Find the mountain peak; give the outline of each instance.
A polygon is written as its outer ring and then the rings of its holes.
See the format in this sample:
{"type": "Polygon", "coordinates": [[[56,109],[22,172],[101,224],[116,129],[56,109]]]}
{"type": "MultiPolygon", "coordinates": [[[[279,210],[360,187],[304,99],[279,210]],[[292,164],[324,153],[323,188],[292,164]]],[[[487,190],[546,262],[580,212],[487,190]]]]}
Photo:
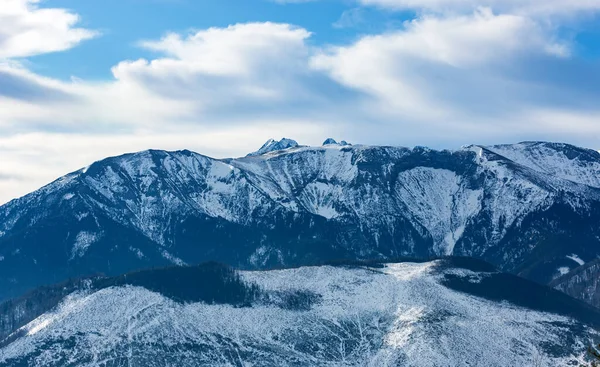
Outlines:
{"type": "Polygon", "coordinates": [[[329,138],[325,140],[322,145],[324,146],[331,145],[349,146],[350,144],[344,140],[338,142],[334,139],[333,138],[329,138]]]}
{"type": "Polygon", "coordinates": [[[91,165],[85,173],[79,171],[61,178],[33,193],[0,207],[0,300],[17,295],[50,279],[65,279],[81,275],[85,268],[112,275],[142,267],[214,260],[250,268],[268,267],[326,257],[393,257],[397,252],[416,257],[442,256],[457,253],[480,257],[483,250],[495,253],[487,258],[503,269],[513,269],[528,263],[528,276],[544,284],[574,265],[573,254],[587,262],[599,256],[600,154],[591,152],[589,158],[579,151],[532,150],[516,145],[493,148],[480,145],[463,152],[387,146],[361,146],[349,148],[336,145],[291,148],[298,143],[284,139],[280,141],[269,140],[253,157],[238,159],[216,159],[185,151],[146,151],[108,158],[91,165]],[[542,259],[535,254],[563,241],[563,237],[575,239],[542,259]],[[552,233],[560,233],[555,243],[529,233],[552,233]],[[114,248],[121,238],[128,238],[127,243],[114,248]],[[484,245],[470,246],[483,238],[487,238],[484,245]],[[389,231],[389,237],[379,242],[379,236],[389,231]]]}
{"type": "Polygon", "coordinates": [[[255,152],[248,154],[248,156],[256,156],[265,154],[270,152],[288,149],[291,148],[298,147],[299,145],[295,140],[284,138],[280,139],[282,140],[277,141],[273,139],[269,139],[266,143],[262,145],[260,149],[255,152]]]}

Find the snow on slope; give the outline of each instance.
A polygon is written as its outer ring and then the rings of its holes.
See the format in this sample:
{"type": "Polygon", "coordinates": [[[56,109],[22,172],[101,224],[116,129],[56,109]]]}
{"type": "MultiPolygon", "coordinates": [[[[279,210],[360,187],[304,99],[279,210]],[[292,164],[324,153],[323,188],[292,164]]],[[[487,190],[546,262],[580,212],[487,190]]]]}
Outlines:
{"type": "Polygon", "coordinates": [[[76,256],[82,257],[90,246],[97,241],[100,235],[99,234],[87,232],[83,231],[78,234],[76,238],[75,242],[71,251],[71,257],[73,258],[76,256]]]}
{"type": "Polygon", "coordinates": [[[27,197],[0,208],[0,230],[6,232],[20,219],[19,201],[27,202],[26,206],[40,206],[59,199],[51,196],[55,192],[63,192],[59,200],[67,196],[74,206],[79,185],[83,184],[99,197],[81,197],[91,213],[98,206],[119,223],[136,228],[153,241],[161,245],[170,244],[168,215],[198,213],[246,225],[261,215],[270,216],[277,210],[304,211],[330,219],[344,221],[349,215],[359,221],[362,228],[376,228],[382,224],[393,225],[388,218],[408,215],[431,233],[437,254],[450,254],[471,218],[477,216],[482,209],[484,197],[490,202],[485,207],[492,217],[492,241],[499,241],[509,227],[531,212],[549,207],[556,199],[557,190],[586,194],[581,187],[559,177],[591,185],[593,176],[600,180],[600,161],[577,165],[557,151],[540,145],[534,152],[522,144],[486,148],[512,158],[519,164],[532,169],[529,176],[517,174],[504,163],[488,159],[480,147],[469,147],[455,153],[476,152],[471,162],[477,165],[477,176],[485,176],[485,182],[475,186],[471,183],[475,177],[451,170],[423,166],[401,171],[394,182],[393,171],[410,159],[421,159],[428,165],[427,155],[434,157],[443,153],[429,150],[423,152],[426,158],[420,157],[418,149],[358,146],[331,145],[320,147],[298,147],[225,161],[217,160],[187,151],[177,152],[148,151],[107,159],[55,182],[27,197]]]}
{"type": "Polygon", "coordinates": [[[595,151],[576,147],[565,144],[555,143],[526,142],[518,144],[492,146],[487,148],[521,165],[543,173],[574,182],[600,188],[600,154],[595,151]]]}
{"type": "Polygon", "coordinates": [[[256,158],[248,157],[231,161],[232,165],[243,171],[251,173],[247,178],[254,186],[262,188],[264,193],[271,199],[297,212],[301,208],[311,213],[331,219],[339,215],[335,208],[343,204],[345,196],[343,190],[357,178],[358,170],[352,159],[354,155],[352,151],[342,151],[340,146],[330,146],[315,148],[301,148],[279,152],[256,158]]]}
{"type": "Polygon", "coordinates": [[[439,254],[451,255],[458,239],[462,236],[468,220],[481,211],[481,201],[483,197],[483,190],[474,190],[464,187],[464,181],[452,171],[420,167],[400,173],[398,178],[397,193],[402,201],[418,221],[427,228],[432,235],[437,246],[434,251],[439,254]]]}
{"type": "MultiPolygon", "coordinates": [[[[528,366],[540,355],[541,366],[564,365],[579,358],[586,340],[564,339],[571,327],[579,327],[575,321],[561,316],[528,310],[505,303],[492,302],[450,290],[439,283],[440,274],[433,271],[437,263],[413,264],[391,264],[380,270],[354,268],[312,267],[266,272],[244,272],[243,277],[267,290],[284,291],[300,289],[322,295],[320,302],[307,311],[294,311],[266,305],[238,308],[223,305],[179,304],[143,288],[129,287],[114,287],[91,293],[79,293],[69,296],[56,311],[42,315],[22,329],[25,335],[0,350],[0,366],[7,366],[16,361],[26,361],[31,366],[59,366],[68,361],[79,366],[128,365],[137,366],[194,365],[237,366],[368,366],[404,365],[409,366],[528,366]]],[[[486,275],[452,268],[453,275],[476,277],[486,275]]]]}
{"type": "Polygon", "coordinates": [[[573,254],[569,256],[565,256],[569,259],[572,260],[578,264],[580,266],[585,264],[585,263],[577,254],[573,254]]]}
{"type": "MultiPolygon", "coordinates": [[[[254,173],[247,178],[254,186],[268,189],[262,190],[273,200],[293,210],[303,209],[326,218],[344,220],[345,215],[355,215],[363,228],[374,228],[390,217],[406,215],[428,230],[434,241],[434,252],[439,255],[452,254],[456,243],[461,237],[470,220],[480,215],[484,208],[492,220],[490,244],[500,242],[509,227],[519,224],[528,214],[547,209],[557,201],[561,192],[572,193],[578,197],[599,200],[598,193],[593,193],[583,185],[589,183],[582,177],[594,175],[596,165],[600,168],[600,154],[596,162],[583,166],[574,166],[569,168],[580,173],[580,179],[573,181],[555,174],[569,165],[576,165],[578,161],[552,161],[552,157],[561,154],[553,147],[545,166],[555,168],[539,171],[523,163],[524,158],[515,162],[498,160],[480,147],[472,146],[450,154],[457,163],[465,156],[461,153],[474,152],[474,156],[461,164],[466,167],[474,163],[478,169],[469,176],[452,165],[448,169],[432,167],[427,159],[448,159],[440,152],[419,148],[412,149],[391,147],[346,146],[328,145],[323,147],[301,147],[259,157],[232,160],[231,164],[243,171],[254,173]],[[394,177],[393,172],[410,160],[422,160],[421,166],[402,170],[394,177]],[[508,163],[522,165],[523,171],[517,170],[508,163]],[[367,172],[361,165],[369,167],[367,172]]],[[[586,202],[576,199],[567,202],[576,209],[586,208],[586,202]]],[[[490,152],[500,150],[499,146],[486,149],[490,152]]],[[[512,151],[517,151],[521,145],[516,144],[512,151]]],[[[537,158],[523,153],[521,157],[537,158]]],[[[393,227],[393,223],[387,222],[387,226],[393,227]]]]}
{"type": "MultiPolygon", "coordinates": [[[[484,176],[486,181],[484,185],[486,200],[486,209],[492,218],[492,229],[489,243],[494,243],[501,240],[511,226],[520,225],[523,219],[530,213],[546,210],[561,199],[575,210],[587,209],[589,203],[600,199],[597,192],[581,183],[569,181],[549,172],[544,172],[531,168],[519,161],[515,162],[496,152],[502,147],[511,152],[511,148],[520,146],[520,144],[513,145],[489,147],[469,146],[462,149],[474,152],[479,174],[484,176]],[[571,194],[574,198],[565,198],[560,195],[565,192],[571,194]],[[582,201],[581,197],[587,199],[582,201]]],[[[598,162],[600,165],[600,154],[598,162]]],[[[548,166],[552,165],[550,160],[548,166]]]]}
{"type": "Polygon", "coordinates": [[[82,173],[81,178],[90,189],[102,197],[92,200],[95,204],[101,206],[117,221],[136,227],[149,238],[162,245],[170,243],[168,235],[171,224],[167,217],[176,213],[180,215],[199,213],[237,223],[248,223],[254,210],[267,208],[273,204],[262,196],[258,190],[247,183],[245,175],[237,169],[227,163],[190,152],[175,152],[147,151],[115,158],[108,164],[100,168],[100,174],[82,173]]]}
{"type": "Polygon", "coordinates": [[[563,292],[572,296],[583,300],[599,308],[600,308],[600,259],[597,259],[568,272],[561,277],[554,280],[550,285],[563,292]]]}
{"type": "Polygon", "coordinates": [[[283,140],[277,141],[273,139],[269,139],[260,149],[255,152],[248,154],[248,156],[256,156],[287,149],[297,147],[298,143],[294,140],[285,138],[281,139],[283,140]]]}
{"type": "MultiPolygon", "coordinates": [[[[68,238],[68,243],[52,242],[57,254],[67,247],[69,252],[62,255],[66,264],[85,263],[94,254],[109,252],[108,243],[118,243],[123,239],[101,227],[115,225],[137,243],[126,243],[124,247],[142,249],[149,266],[155,264],[155,253],[174,263],[193,263],[210,259],[199,257],[231,248],[230,253],[238,254],[240,237],[249,238],[244,255],[218,258],[241,266],[293,263],[312,254],[315,250],[305,245],[312,240],[332,256],[365,258],[369,257],[424,256],[456,254],[482,257],[508,270],[514,270],[530,255],[541,238],[535,238],[537,228],[525,236],[520,225],[531,214],[544,216],[547,210],[565,203],[571,205],[577,218],[595,217],[600,201],[600,189],[560,177],[578,175],[578,181],[589,183],[599,162],[588,150],[542,143],[491,147],[470,146],[456,151],[436,151],[432,149],[330,144],[318,147],[295,146],[241,158],[218,160],[188,151],[169,152],[152,150],[105,159],[61,179],[27,196],[0,207],[0,241],[23,234],[18,240],[25,241],[29,232],[47,236],[49,217],[69,224],[54,238],[68,238]],[[210,241],[195,231],[199,220],[216,225],[210,241]],[[74,241],[78,233],[96,233],[98,241],[74,241]],[[275,244],[266,234],[275,232],[281,235],[275,244]],[[233,240],[229,233],[245,233],[233,240]],[[537,158],[538,151],[547,158],[537,158]]],[[[13,249],[0,251],[7,264],[30,263],[38,256],[37,237],[19,259],[11,255],[13,249]]],[[[575,251],[584,259],[596,256],[593,242],[556,255],[562,259],[575,251]]],[[[9,282],[13,275],[2,276],[0,268],[0,282],[9,282]]],[[[572,224],[558,221],[562,231],[572,224]]],[[[48,274],[54,274],[54,263],[48,265],[48,274]]],[[[538,228],[541,237],[548,228],[538,228]]],[[[553,273],[563,264],[553,264],[553,273]]],[[[23,284],[24,288],[42,284],[23,284]]]]}

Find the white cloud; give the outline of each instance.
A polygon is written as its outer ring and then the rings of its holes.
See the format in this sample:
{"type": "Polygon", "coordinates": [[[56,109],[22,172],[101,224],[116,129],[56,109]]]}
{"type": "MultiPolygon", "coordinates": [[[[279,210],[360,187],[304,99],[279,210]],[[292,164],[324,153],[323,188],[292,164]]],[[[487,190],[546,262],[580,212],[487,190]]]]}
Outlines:
{"type": "Polygon", "coordinates": [[[464,11],[469,12],[479,7],[490,7],[497,11],[524,15],[524,14],[545,16],[550,15],[566,15],[569,13],[581,13],[589,11],[596,11],[600,10],[600,0],[357,0],[364,5],[371,5],[400,10],[425,10],[437,12],[455,12],[464,11]]]}
{"type": "Polygon", "coordinates": [[[534,22],[525,17],[510,15],[495,15],[488,9],[480,9],[471,15],[449,17],[427,16],[406,23],[404,29],[379,35],[364,37],[350,46],[335,47],[314,57],[312,61],[312,67],[326,72],[339,83],[365,92],[373,96],[375,104],[370,107],[413,120],[447,119],[463,112],[467,114],[474,109],[468,103],[482,103],[486,97],[494,98],[494,91],[500,88],[517,88],[524,87],[505,79],[499,70],[515,61],[518,56],[542,54],[562,57],[568,54],[568,47],[558,43],[534,22]],[[467,98],[461,104],[456,98],[467,98]]]}
{"type": "Polygon", "coordinates": [[[568,56],[568,46],[557,42],[541,27],[529,18],[515,15],[495,15],[490,8],[480,8],[470,15],[446,17],[434,16],[427,16],[406,22],[404,29],[380,35],[364,37],[351,48],[344,47],[334,48],[334,53],[338,54],[350,50],[357,51],[362,48],[374,49],[378,55],[383,51],[389,56],[401,54],[407,56],[446,64],[457,67],[472,67],[486,64],[498,59],[510,57],[515,53],[529,50],[546,52],[560,56],[568,56]]]}
{"type": "Polygon", "coordinates": [[[212,28],[194,33],[184,38],[176,34],[170,34],[158,41],[148,41],[140,43],[144,47],[160,53],[165,56],[151,61],[143,60],[123,62],[113,68],[113,74],[119,82],[140,85],[164,96],[180,99],[193,99],[198,106],[206,107],[211,104],[218,104],[224,102],[223,94],[227,94],[229,98],[244,98],[250,100],[264,100],[279,101],[290,96],[290,89],[299,89],[296,80],[297,76],[305,71],[309,53],[304,41],[311,35],[305,29],[293,27],[287,24],[263,23],[246,23],[223,28],[212,28]]]}
{"type": "MultiPolygon", "coordinates": [[[[147,41],[140,43],[143,47],[165,54],[170,59],[160,59],[152,61],[152,66],[158,69],[171,67],[170,62],[181,62],[186,69],[195,72],[217,75],[227,75],[251,77],[255,77],[254,72],[258,69],[277,67],[279,68],[297,69],[298,63],[307,54],[304,41],[311,36],[307,30],[287,24],[267,23],[250,23],[233,25],[226,28],[211,28],[193,33],[184,38],[177,34],[172,33],[157,41],[147,41]]],[[[124,65],[120,65],[117,70],[121,69],[124,65]]]]}
{"type": "Polygon", "coordinates": [[[6,92],[0,87],[0,127],[31,126],[35,129],[50,127],[63,130],[86,131],[153,129],[158,126],[195,124],[201,126],[216,120],[229,120],[229,123],[258,114],[269,117],[265,110],[276,111],[279,107],[315,98],[308,84],[313,73],[307,68],[309,53],[304,40],[311,35],[306,30],[285,24],[263,23],[248,23],[220,29],[214,28],[194,33],[184,38],[171,34],[158,41],[141,43],[145,47],[160,53],[162,57],[149,61],[145,60],[125,61],[113,67],[114,80],[96,83],[77,80],[64,82],[42,77],[14,64],[0,64],[0,78],[9,78],[14,86],[6,92]],[[32,93],[15,93],[25,87],[37,90],[40,97],[32,100],[32,93]],[[57,94],[65,97],[56,101],[57,94]],[[235,117],[234,108],[241,114],[235,117]]]}
{"type": "Polygon", "coordinates": [[[327,73],[339,83],[368,95],[357,108],[376,118],[378,129],[365,130],[361,136],[364,140],[381,141],[381,130],[388,136],[396,136],[400,144],[425,144],[449,147],[458,146],[462,142],[493,143],[526,140],[558,140],[594,147],[600,143],[597,122],[600,112],[595,101],[600,91],[596,86],[585,87],[582,80],[598,73],[597,66],[586,66],[576,71],[577,60],[570,58],[569,46],[557,41],[554,32],[525,16],[505,14],[494,14],[488,9],[480,9],[470,15],[426,15],[406,23],[402,29],[373,36],[366,36],[349,45],[332,47],[312,58],[312,67],[327,73]]]}
{"type": "Polygon", "coordinates": [[[155,60],[123,61],[113,68],[114,79],[102,82],[90,82],[77,79],[67,82],[41,77],[18,64],[7,62],[0,65],[0,153],[4,159],[0,170],[0,202],[32,190],[67,172],[109,155],[151,148],[164,149],[191,149],[218,156],[241,155],[255,150],[269,137],[291,136],[315,144],[322,140],[326,130],[336,123],[335,117],[325,122],[310,111],[295,117],[294,109],[309,108],[328,100],[326,85],[321,92],[312,89],[312,83],[335,84],[308,67],[310,53],[305,41],[310,35],[309,31],[286,24],[250,23],[195,32],[185,37],[171,34],[158,41],[147,41],[140,44],[160,54],[155,60]],[[10,88],[3,88],[2,80],[10,81],[10,88]]]}
{"type": "Polygon", "coordinates": [[[365,23],[366,19],[363,13],[365,8],[360,7],[356,7],[344,11],[338,20],[332,24],[333,27],[339,29],[356,27],[358,25],[365,23]]]}
{"type": "Polygon", "coordinates": [[[81,42],[96,36],[97,32],[75,27],[79,20],[79,16],[63,9],[51,8],[42,8],[38,7],[39,0],[3,0],[0,6],[0,59],[20,57],[26,57],[49,52],[61,51],[71,48],[81,42]]]}
{"type": "MultiPolygon", "coordinates": [[[[593,69],[564,67],[573,63],[569,45],[557,40],[554,31],[528,16],[498,13],[483,8],[468,14],[426,14],[397,30],[358,39],[355,43],[322,50],[310,46],[310,31],[286,24],[252,23],[196,31],[187,35],[169,34],[158,40],[140,42],[140,46],[156,53],[155,58],[125,61],[113,66],[113,79],[97,82],[74,79],[68,82],[43,77],[12,61],[0,62],[0,194],[0,202],[34,189],[67,172],[107,156],[145,149],[190,149],[218,157],[241,155],[257,149],[267,138],[292,137],[306,144],[319,144],[327,135],[359,143],[454,147],[469,143],[488,143],[538,139],[564,140],[590,146],[599,139],[593,120],[600,114],[595,106],[599,92],[593,69]],[[583,74],[590,87],[584,89],[580,81],[583,74]],[[545,72],[538,66],[557,65],[545,72]],[[571,129],[560,128],[563,120],[571,129]]],[[[9,52],[14,57],[72,47],[68,36],[59,48],[54,32],[47,32],[48,42],[31,42],[9,52]]],[[[28,11],[39,11],[36,4],[30,2],[28,11]]],[[[76,14],[71,19],[68,30],[76,23],[76,14]]]]}

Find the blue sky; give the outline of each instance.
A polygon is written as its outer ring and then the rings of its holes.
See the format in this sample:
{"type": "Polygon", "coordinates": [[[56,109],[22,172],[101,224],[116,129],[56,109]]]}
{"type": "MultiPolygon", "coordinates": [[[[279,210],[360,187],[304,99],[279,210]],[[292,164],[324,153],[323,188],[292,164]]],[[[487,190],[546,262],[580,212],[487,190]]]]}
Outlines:
{"type": "Polygon", "coordinates": [[[102,36],[84,43],[66,52],[38,55],[31,58],[32,67],[45,75],[67,79],[74,75],[85,79],[111,78],[110,68],[124,59],[151,58],[153,54],[135,45],[141,40],[159,38],[167,31],[182,33],[213,27],[226,27],[236,23],[259,22],[272,22],[293,24],[309,30],[313,33],[310,42],[315,45],[350,43],[361,35],[376,33],[395,26],[401,26],[402,22],[411,18],[412,12],[392,12],[379,9],[360,7],[350,1],[327,0],[284,4],[266,0],[115,0],[93,1],[67,0],[48,0],[43,6],[71,9],[81,16],[80,26],[100,30],[102,36]]]}
{"type": "Polygon", "coordinates": [[[182,0],[1,0],[0,15],[0,203],[26,193],[56,178],[106,156],[146,149],[189,149],[217,157],[239,156],[256,149],[269,138],[291,137],[304,144],[319,145],[327,136],[362,144],[417,145],[455,149],[465,144],[489,144],[536,140],[562,141],[600,150],[600,0],[222,0],[218,1],[182,0]]]}

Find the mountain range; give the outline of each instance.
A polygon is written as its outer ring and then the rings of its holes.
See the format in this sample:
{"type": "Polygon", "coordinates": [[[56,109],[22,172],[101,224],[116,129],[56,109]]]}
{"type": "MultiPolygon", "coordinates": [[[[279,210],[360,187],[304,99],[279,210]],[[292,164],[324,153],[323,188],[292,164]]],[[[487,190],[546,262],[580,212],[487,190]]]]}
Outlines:
{"type": "Polygon", "coordinates": [[[600,152],[559,143],[535,142],[490,146],[469,145],[457,150],[354,145],[329,139],[321,147],[307,147],[286,139],[267,142],[259,151],[236,159],[215,159],[186,150],[173,152],[151,150],[109,158],[67,175],[34,192],[0,207],[0,300],[17,296],[38,286],[95,274],[116,275],[140,268],[218,261],[249,270],[319,264],[333,259],[390,259],[402,257],[429,259],[453,255],[483,259],[506,271],[543,284],[549,284],[598,306],[596,272],[577,269],[600,257],[600,152]],[[591,285],[575,287],[570,274],[575,274],[591,285]]]}
{"type": "Polygon", "coordinates": [[[165,268],[136,272],[116,277],[96,277],[42,289],[0,307],[0,366],[56,367],[63,366],[368,366],[489,366],[578,366],[586,360],[586,346],[600,338],[600,311],[555,290],[515,276],[498,272],[491,265],[474,259],[450,258],[431,262],[363,263],[359,262],[268,271],[235,271],[214,263],[190,267],[165,268]],[[18,323],[7,327],[10,320],[18,323]]]}

